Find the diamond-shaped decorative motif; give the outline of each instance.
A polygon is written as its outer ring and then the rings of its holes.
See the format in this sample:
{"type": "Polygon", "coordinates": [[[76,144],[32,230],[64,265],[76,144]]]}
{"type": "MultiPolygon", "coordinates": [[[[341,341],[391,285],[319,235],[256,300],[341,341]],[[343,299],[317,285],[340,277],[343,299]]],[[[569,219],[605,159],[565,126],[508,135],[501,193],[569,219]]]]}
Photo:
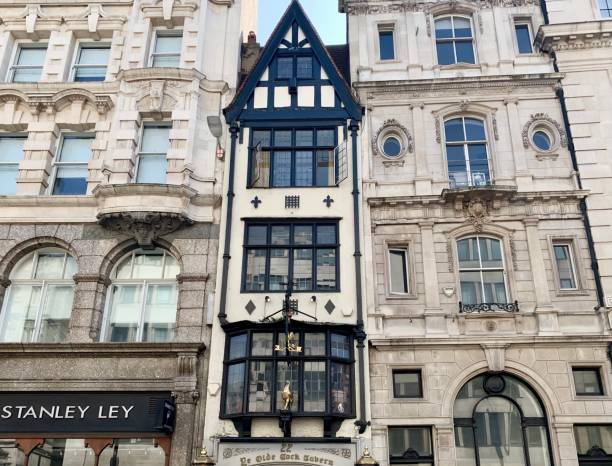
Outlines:
{"type": "Polygon", "coordinates": [[[250,301],[246,304],[245,308],[249,314],[250,315],[253,313],[256,308],[256,305],[251,301],[253,300],[248,300],[250,301]]]}
{"type": "Polygon", "coordinates": [[[331,315],[331,314],[334,310],[336,307],[332,301],[330,300],[328,300],[324,307],[329,314],[331,315]]]}

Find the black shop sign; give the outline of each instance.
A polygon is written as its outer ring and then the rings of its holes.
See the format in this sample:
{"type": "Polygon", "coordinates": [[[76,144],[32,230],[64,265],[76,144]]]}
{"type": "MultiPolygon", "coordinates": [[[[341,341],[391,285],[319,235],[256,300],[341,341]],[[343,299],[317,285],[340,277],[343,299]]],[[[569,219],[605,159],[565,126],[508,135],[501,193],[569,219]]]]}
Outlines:
{"type": "Polygon", "coordinates": [[[175,405],[170,393],[140,393],[128,392],[96,393],[70,392],[52,393],[48,392],[40,393],[22,392],[18,393],[0,393],[0,434],[37,433],[167,433],[174,431],[175,405]]]}

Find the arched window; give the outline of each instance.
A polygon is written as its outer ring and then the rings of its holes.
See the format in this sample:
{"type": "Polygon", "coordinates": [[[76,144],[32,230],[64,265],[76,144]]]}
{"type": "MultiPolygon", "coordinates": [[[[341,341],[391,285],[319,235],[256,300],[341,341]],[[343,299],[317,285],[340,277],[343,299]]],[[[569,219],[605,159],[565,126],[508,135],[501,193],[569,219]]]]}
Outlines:
{"type": "Polygon", "coordinates": [[[149,250],[135,250],[121,260],[113,272],[112,279],[103,328],[103,341],[120,342],[167,342],[173,340],[176,320],[178,291],[176,277],[180,270],[175,258],[162,249],[149,250]]]}
{"type": "Polygon", "coordinates": [[[485,303],[492,304],[506,304],[508,300],[508,294],[505,276],[505,265],[501,240],[484,236],[471,236],[457,241],[457,248],[459,265],[461,300],[463,305],[473,305],[485,303]]]}
{"type": "Polygon", "coordinates": [[[507,374],[483,374],[471,380],[460,390],[454,405],[454,417],[457,466],[552,466],[549,443],[549,436],[544,408],[533,390],[521,381],[507,374]]]}
{"type": "Polygon", "coordinates": [[[468,186],[485,186],[491,182],[486,132],[484,122],[476,118],[464,117],[459,117],[444,121],[445,131],[446,152],[451,189],[468,186]]]}
{"type": "Polygon", "coordinates": [[[9,276],[11,284],[6,293],[0,320],[0,342],[44,342],[57,343],[66,341],[68,334],[74,294],[74,282],[72,278],[77,271],[76,260],[63,250],[52,248],[44,248],[31,253],[18,262],[9,276]]]}
{"type": "Polygon", "coordinates": [[[472,23],[470,17],[456,16],[447,16],[436,19],[435,24],[436,46],[438,61],[438,65],[469,64],[475,64],[475,56],[474,49],[472,23]]]}

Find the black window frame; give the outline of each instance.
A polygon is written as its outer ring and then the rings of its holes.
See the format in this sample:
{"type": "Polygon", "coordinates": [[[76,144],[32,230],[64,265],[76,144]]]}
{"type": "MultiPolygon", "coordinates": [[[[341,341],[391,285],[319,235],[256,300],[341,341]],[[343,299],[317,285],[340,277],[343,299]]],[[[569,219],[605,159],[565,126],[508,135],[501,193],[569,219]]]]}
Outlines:
{"type": "Polygon", "coordinates": [[[273,249],[289,249],[288,264],[288,280],[293,281],[293,273],[294,251],[298,249],[312,249],[312,287],[308,289],[302,289],[292,286],[292,293],[336,293],[340,291],[340,258],[339,219],[299,219],[288,221],[281,219],[249,219],[244,221],[243,256],[241,283],[241,293],[285,293],[287,287],[283,286],[280,290],[270,289],[270,262],[271,256],[269,251],[273,249]],[[317,283],[317,249],[335,249],[335,288],[318,288],[317,283]],[[265,277],[264,289],[259,290],[247,289],[247,275],[248,255],[250,250],[266,250],[265,277]],[[294,234],[295,226],[312,226],[312,239],[311,244],[300,244],[294,242],[294,234]],[[272,239],[272,228],[278,226],[290,226],[289,244],[273,244],[272,239]],[[317,243],[317,226],[333,226],[335,230],[335,243],[317,243]],[[266,226],[266,244],[249,244],[249,229],[253,226],[266,226]]]}
{"type": "Polygon", "coordinates": [[[388,427],[389,445],[389,460],[390,464],[428,464],[434,466],[433,430],[431,425],[420,426],[416,425],[414,426],[396,426],[388,427]],[[421,455],[415,450],[411,448],[407,449],[402,456],[395,456],[391,455],[390,434],[391,430],[401,430],[399,429],[408,430],[420,430],[429,432],[430,450],[432,454],[430,455],[421,455]]]}
{"type": "Polygon", "coordinates": [[[279,50],[275,59],[274,60],[274,65],[270,68],[273,72],[272,80],[276,82],[289,82],[291,85],[296,80],[304,81],[315,80],[315,68],[319,66],[318,61],[315,63],[315,57],[310,48],[301,48],[295,51],[289,49],[285,50],[279,50]],[[308,58],[311,60],[309,75],[300,75],[299,73],[298,60],[308,58]],[[286,61],[291,60],[291,74],[281,74],[280,60],[286,61]]]}
{"type": "Polygon", "coordinates": [[[579,397],[590,397],[605,396],[605,393],[602,375],[601,371],[601,367],[597,366],[572,366],[572,376],[574,384],[575,395],[579,397]],[[593,393],[579,392],[576,385],[575,374],[577,372],[593,372],[596,374],[597,378],[599,393],[593,393]]]}
{"type": "Polygon", "coordinates": [[[598,428],[607,427],[612,428],[612,424],[606,423],[597,424],[591,423],[587,424],[574,424],[573,429],[576,440],[577,454],[579,466],[607,466],[612,464],[612,449],[609,451],[603,449],[601,445],[591,445],[586,454],[581,454],[579,450],[578,441],[576,437],[576,428],[585,428],[594,427],[598,428]]]}
{"type": "Polygon", "coordinates": [[[393,369],[392,372],[393,394],[393,398],[398,399],[423,399],[424,395],[423,384],[423,378],[422,369],[393,369]],[[418,380],[419,392],[417,396],[403,396],[398,394],[397,390],[396,375],[401,375],[403,374],[417,374],[418,380]]]}
{"type": "Polygon", "coordinates": [[[335,187],[340,183],[339,174],[339,158],[338,154],[339,128],[342,124],[336,125],[298,126],[286,127],[282,126],[276,127],[254,127],[250,129],[249,136],[247,182],[247,188],[264,189],[309,188],[335,187]],[[318,151],[328,151],[333,154],[334,162],[333,184],[317,184],[317,155],[318,151]],[[312,152],[312,180],[310,185],[300,185],[296,183],[296,152],[312,152]],[[274,174],[274,152],[290,152],[290,179],[287,185],[275,185],[274,174]],[[253,174],[254,161],[253,159],[257,151],[269,153],[268,186],[256,186],[253,174]],[[297,144],[297,136],[298,131],[313,131],[313,145],[307,146],[301,146],[297,144]],[[318,131],[326,131],[333,131],[334,136],[332,145],[318,145],[318,131]],[[275,133],[291,131],[291,145],[286,145],[275,145],[275,133]],[[269,145],[264,145],[260,143],[255,143],[255,132],[269,132],[269,145]]]}
{"type": "Polygon", "coordinates": [[[277,366],[279,362],[293,361],[299,363],[298,374],[299,387],[298,394],[298,407],[290,412],[293,417],[319,417],[343,419],[355,418],[356,409],[355,374],[354,328],[344,325],[332,326],[292,323],[291,331],[299,334],[299,346],[304,347],[306,333],[315,334],[325,333],[325,355],[306,356],[304,351],[297,353],[278,352],[274,351],[274,345],[280,343],[279,336],[285,334],[284,322],[276,322],[271,324],[244,326],[240,324],[234,329],[227,329],[225,346],[220,419],[233,419],[267,417],[277,417],[281,414],[277,404],[277,366]],[[272,366],[270,402],[270,411],[249,411],[249,372],[251,362],[270,362],[272,366]],[[325,362],[325,409],[321,411],[307,411],[303,410],[304,402],[304,367],[306,362],[325,362]],[[332,363],[342,364],[349,368],[350,383],[349,388],[351,401],[345,408],[344,413],[332,410],[332,363]],[[242,400],[242,410],[228,413],[227,406],[228,377],[229,367],[244,364],[242,400]],[[253,335],[260,333],[273,333],[272,353],[268,355],[252,355],[252,348],[253,335]],[[332,356],[331,338],[332,334],[337,334],[347,338],[349,350],[349,357],[332,356]],[[246,355],[230,359],[230,346],[232,337],[246,335],[246,355]]]}

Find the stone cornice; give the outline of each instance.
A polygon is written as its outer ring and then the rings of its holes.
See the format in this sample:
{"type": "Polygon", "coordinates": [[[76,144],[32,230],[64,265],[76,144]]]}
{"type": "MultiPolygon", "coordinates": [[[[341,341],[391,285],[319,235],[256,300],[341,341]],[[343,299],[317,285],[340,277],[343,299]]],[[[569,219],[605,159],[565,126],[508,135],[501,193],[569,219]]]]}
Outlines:
{"type": "MultiPolygon", "coordinates": [[[[442,349],[456,347],[458,344],[463,349],[470,347],[473,349],[482,349],[482,337],[447,337],[437,338],[432,337],[428,338],[400,337],[380,338],[376,337],[369,340],[370,345],[380,351],[402,351],[406,349],[413,349],[416,347],[436,347],[442,349]]],[[[600,347],[612,341],[612,337],[599,335],[590,335],[538,336],[524,336],[518,335],[500,336],[492,337],[487,335],[487,343],[494,344],[508,344],[514,347],[530,346],[535,344],[544,346],[549,345],[553,346],[573,344],[580,346],[600,347]]]]}
{"type": "Polygon", "coordinates": [[[180,68],[154,68],[149,67],[145,68],[139,68],[120,71],[117,76],[117,81],[124,81],[129,83],[158,80],[167,81],[172,81],[197,82],[200,89],[210,92],[215,92],[224,93],[229,91],[229,86],[225,81],[211,80],[207,79],[205,75],[194,69],[180,68]]]}
{"type": "Polygon", "coordinates": [[[536,45],[546,52],[612,47],[612,21],[607,20],[576,23],[567,23],[541,26],[535,41],[536,45]]]}
{"type": "Polygon", "coordinates": [[[378,94],[391,94],[395,95],[399,92],[441,92],[451,90],[463,91],[470,90],[494,89],[505,90],[517,88],[528,88],[543,87],[556,88],[564,75],[560,73],[543,73],[539,74],[506,75],[498,76],[463,77],[408,80],[354,82],[354,87],[359,91],[367,91],[378,94]]]}
{"type": "Polygon", "coordinates": [[[206,348],[204,344],[200,342],[182,343],[176,342],[163,344],[153,343],[74,343],[56,344],[38,343],[34,344],[12,343],[0,343],[0,357],[58,357],[62,356],[83,357],[115,357],[119,355],[124,358],[159,357],[176,357],[181,354],[189,353],[194,354],[201,354],[206,348]]]}
{"type": "Polygon", "coordinates": [[[498,7],[513,7],[538,4],[538,0],[451,0],[442,2],[431,0],[427,1],[421,0],[398,0],[390,2],[389,1],[365,0],[339,0],[339,11],[351,15],[375,14],[390,13],[415,12],[428,12],[433,8],[447,8],[450,12],[455,8],[463,6],[480,9],[498,7]]]}

